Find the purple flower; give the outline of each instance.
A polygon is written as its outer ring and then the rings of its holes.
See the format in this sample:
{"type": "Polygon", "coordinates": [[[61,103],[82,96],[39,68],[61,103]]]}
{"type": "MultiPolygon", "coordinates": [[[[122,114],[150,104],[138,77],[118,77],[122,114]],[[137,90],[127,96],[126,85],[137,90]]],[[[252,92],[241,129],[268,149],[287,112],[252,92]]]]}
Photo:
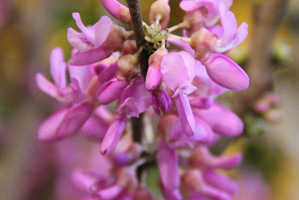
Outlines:
{"type": "Polygon", "coordinates": [[[204,7],[208,10],[202,9],[201,9],[197,11],[200,12],[202,16],[202,20],[204,21],[205,26],[211,26],[215,24],[218,21],[219,17],[219,5],[223,2],[228,9],[232,4],[232,0],[183,0],[182,2],[181,0],[180,6],[182,9],[188,12],[196,10],[202,7],[204,7]]]}
{"type": "Polygon", "coordinates": [[[193,114],[188,100],[187,95],[195,91],[196,87],[191,84],[191,82],[195,75],[194,70],[195,60],[191,55],[186,52],[182,52],[176,53],[170,53],[164,56],[161,62],[161,67],[162,79],[168,88],[174,92],[173,97],[174,97],[180,119],[185,132],[189,136],[194,135],[195,129],[196,131],[196,126],[193,114]]]}
{"type": "Polygon", "coordinates": [[[239,28],[237,28],[237,23],[236,19],[234,15],[231,11],[229,11],[226,5],[222,2],[221,1],[219,5],[220,19],[222,26],[220,29],[221,34],[215,45],[214,50],[218,52],[224,52],[232,48],[237,46],[244,41],[248,34],[248,24],[244,22],[241,24],[239,28]]]}
{"type": "Polygon", "coordinates": [[[108,36],[112,25],[112,21],[106,16],[101,17],[101,18],[95,25],[88,27],[84,26],[84,25],[81,20],[80,15],[79,13],[73,13],[73,17],[75,20],[77,25],[82,32],[83,33],[79,33],[72,28],[68,28],[67,38],[69,42],[74,48],[82,51],[100,47],[104,42],[108,36]]]}
{"type": "Polygon", "coordinates": [[[102,142],[100,152],[105,155],[112,154],[121,136],[125,129],[125,125],[128,119],[132,117],[139,117],[139,114],[145,111],[152,103],[152,97],[150,92],[146,90],[143,77],[139,76],[132,80],[130,85],[121,93],[120,100],[120,106],[118,107],[114,121],[110,126],[107,131],[102,142]]]}
{"type": "Polygon", "coordinates": [[[61,48],[56,48],[52,50],[50,57],[50,69],[51,75],[54,81],[55,85],[46,79],[42,74],[38,73],[36,75],[36,81],[39,88],[40,89],[44,92],[50,96],[55,98],[60,101],[64,102],[68,102],[72,101],[71,95],[71,91],[70,87],[67,86],[66,77],[66,64],[64,61],[63,53],[61,48]]]}

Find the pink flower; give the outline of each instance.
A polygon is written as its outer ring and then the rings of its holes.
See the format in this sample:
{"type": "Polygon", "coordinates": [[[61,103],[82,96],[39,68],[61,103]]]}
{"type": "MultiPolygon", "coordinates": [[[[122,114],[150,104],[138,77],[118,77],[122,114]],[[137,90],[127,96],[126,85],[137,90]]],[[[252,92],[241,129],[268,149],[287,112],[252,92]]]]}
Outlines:
{"type": "Polygon", "coordinates": [[[69,42],[74,48],[82,51],[83,50],[87,50],[100,47],[104,42],[108,36],[112,25],[112,21],[106,16],[101,17],[101,18],[95,25],[88,27],[84,26],[84,25],[81,20],[80,15],[79,13],[73,13],[73,17],[75,20],[77,25],[82,32],[83,33],[79,33],[72,28],[68,28],[67,38],[69,42]]]}
{"type": "Polygon", "coordinates": [[[54,81],[55,85],[46,79],[42,74],[38,73],[36,75],[36,81],[39,88],[40,89],[44,92],[50,96],[55,98],[60,101],[64,102],[68,102],[72,101],[71,94],[71,88],[67,86],[66,75],[66,64],[64,61],[63,53],[61,48],[56,48],[52,50],[50,57],[50,69],[51,75],[54,81]]]}

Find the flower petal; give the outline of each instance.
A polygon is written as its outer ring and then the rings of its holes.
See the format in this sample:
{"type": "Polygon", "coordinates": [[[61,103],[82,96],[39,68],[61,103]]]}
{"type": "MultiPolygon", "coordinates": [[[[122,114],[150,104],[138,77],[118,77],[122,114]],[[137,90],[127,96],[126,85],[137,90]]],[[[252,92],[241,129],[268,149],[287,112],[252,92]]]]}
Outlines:
{"type": "Polygon", "coordinates": [[[123,118],[119,118],[112,122],[112,123],[108,129],[101,144],[100,151],[102,155],[111,155],[114,151],[118,142],[119,141],[122,134],[125,129],[126,120],[123,118]]]}
{"type": "Polygon", "coordinates": [[[55,83],[59,89],[64,89],[62,88],[66,87],[66,65],[64,61],[63,52],[61,48],[54,48],[51,53],[50,58],[50,71],[55,83]]]}
{"type": "Polygon", "coordinates": [[[98,22],[94,25],[93,24],[94,36],[94,47],[96,48],[103,44],[103,43],[106,39],[108,36],[110,32],[112,24],[112,22],[110,18],[106,16],[102,16],[98,22]]]}
{"type": "Polygon", "coordinates": [[[41,90],[50,96],[56,98],[60,95],[59,91],[56,86],[45,78],[42,74],[38,73],[36,75],[36,81],[37,85],[39,88],[41,90]]]}
{"type": "Polygon", "coordinates": [[[195,110],[196,115],[198,116],[209,125],[212,129],[214,131],[224,136],[231,137],[235,137],[239,135],[243,132],[243,128],[244,126],[242,120],[235,114],[228,109],[220,105],[221,104],[214,103],[209,109],[205,109],[195,110]]]}
{"type": "Polygon", "coordinates": [[[97,98],[101,104],[108,104],[118,99],[125,88],[126,88],[128,84],[125,80],[120,80],[114,79],[101,85],[97,91],[97,95],[96,93],[97,98]]]}
{"type": "Polygon", "coordinates": [[[208,73],[211,79],[220,85],[226,88],[236,91],[241,91],[247,89],[249,86],[249,78],[245,71],[237,64],[233,61],[225,56],[221,54],[215,53],[209,55],[209,57],[205,59],[205,65],[208,73]]]}
{"type": "Polygon", "coordinates": [[[144,79],[142,76],[138,76],[132,80],[130,84],[122,93],[120,99],[121,102],[125,101],[127,98],[131,97],[135,99],[138,107],[139,113],[141,113],[145,111],[152,103],[152,94],[147,89],[146,91],[144,79]]]}
{"type": "Polygon", "coordinates": [[[217,173],[213,170],[209,169],[204,172],[203,176],[205,180],[208,184],[213,186],[221,190],[226,192],[231,195],[235,195],[238,190],[238,185],[233,181],[227,177],[218,173],[217,173]]]}
{"type": "Polygon", "coordinates": [[[180,178],[178,168],[178,157],[175,151],[169,147],[165,140],[161,139],[158,146],[157,155],[157,160],[160,173],[160,176],[164,187],[170,190],[174,190],[178,189],[179,185],[180,178]]]}
{"type": "Polygon", "coordinates": [[[163,58],[161,62],[161,68],[162,78],[165,83],[169,89],[170,88],[173,92],[174,91],[179,88],[182,83],[189,80],[189,75],[185,62],[183,58],[180,54],[176,53],[167,53],[163,58]]]}
{"type": "Polygon", "coordinates": [[[64,108],[54,114],[41,124],[38,131],[39,137],[40,140],[45,141],[53,141],[58,140],[73,134],[77,132],[89,117],[94,109],[92,104],[88,102],[82,102],[84,103],[74,105],[66,108],[64,108]]]}
{"type": "Polygon", "coordinates": [[[96,62],[97,62],[109,57],[112,53],[112,52],[109,48],[101,46],[100,47],[91,49],[86,51],[80,51],[74,54],[72,58],[68,62],[72,65],[78,66],[92,64],[96,62]]]}
{"type": "Polygon", "coordinates": [[[176,104],[179,117],[184,131],[187,136],[191,136],[194,135],[195,129],[195,121],[193,113],[188,99],[186,94],[185,94],[181,92],[175,97],[175,102],[176,104]]]}

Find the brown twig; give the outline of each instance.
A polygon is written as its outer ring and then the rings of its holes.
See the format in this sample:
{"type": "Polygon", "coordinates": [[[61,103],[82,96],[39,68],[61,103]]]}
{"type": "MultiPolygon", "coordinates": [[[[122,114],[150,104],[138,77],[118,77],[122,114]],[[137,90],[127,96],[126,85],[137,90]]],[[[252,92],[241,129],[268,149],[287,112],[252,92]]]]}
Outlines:
{"type": "MultiPolygon", "coordinates": [[[[145,34],[142,22],[142,16],[140,6],[140,1],[138,0],[126,0],[127,3],[129,8],[132,22],[133,26],[136,43],[138,48],[142,47],[145,44],[146,40],[144,39],[145,35],[145,34]]],[[[142,75],[145,77],[146,77],[146,73],[148,68],[148,64],[149,54],[146,50],[143,49],[139,57],[139,61],[142,75]]]]}
{"type": "MultiPolygon", "coordinates": [[[[252,106],[255,100],[257,100],[261,95],[267,91],[271,90],[273,86],[273,81],[272,77],[273,71],[273,67],[271,61],[272,44],[275,34],[284,15],[288,4],[288,0],[267,0],[262,5],[258,5],[254,7],[254,25],[252,29],[252,34],[250,51],[247,65],[245,70],[250,78],[250,85],[248,89],[244,91],[239,93],[234,97],[233,102],[232,110],[242,118],[244,119],[247,114],[252,112],[252,106]]],[[[218,143],[213,150],[215,154],[219,154],[224,151],[224,150],[233,139],[225,138],[218,143]]]]}
{"type": "MultiPolygon", "coordinates": [[[[146,42],[144,38],[145,34],[142,22],[142,16],[140,6],[140,1],[138,0],[126,0],[127,3],[129,8],[132,22],[134,31],[134,34],[136,42],[138,48],[142,47],[145,43],[146,42]]],[[[142,139],[143,125],[143,117],[142,113],[138,118],[132,118],[133,140],[136,142],[141,143],[142,139]]],[[[139,56],[139,62],[141,70],[141,73],[145,79],[148,67],[148,65],[149,53],[145,50],[143,49],[139,56]]]]}

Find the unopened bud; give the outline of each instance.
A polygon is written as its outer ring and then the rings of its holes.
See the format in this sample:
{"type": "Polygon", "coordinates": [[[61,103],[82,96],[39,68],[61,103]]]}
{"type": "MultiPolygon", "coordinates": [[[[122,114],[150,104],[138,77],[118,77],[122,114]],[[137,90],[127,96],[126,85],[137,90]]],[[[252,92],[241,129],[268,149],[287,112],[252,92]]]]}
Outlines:
{"type": "Polygon", "coordinates": [[[192,34],[191,39],[191,44],[190,42],[191,47],[195,50],[195,58],[201,61],[202,61],[208,56],[211,51],[211,47],[215,44],[217,40],[217,36],[206,29],[204,28],[203,28],[198,31],[192,34]]]}
{"type": "Polygon", "coordinates": [[[139,63],[138,60],[138,55],[136,54],[132,55],[130,54],[126,54],[128,55],[124,55],[120,56],[120,57],[117,63],[118,66],[119,76],[123,77],[128,81],[135,77],[136,76],[140,73],[139,63]]]}
{"type": "Polygon", "coordinates": [[[170,8],[168,4],[168,0],[158,0],[152,4],[149,17],[150,17],[150,22],[153,23],[159,20],[159,24],[163,27],[161,28],[166,28],[168,24],[170,16],[170,8]]]}
{"type": "Polygon", "coordinates": [[[194,33],[202,28],[203,28],[202,12],[201,14],[200,10],[197,9],[192,11],[186,12],[186,13],[183,20],[184,20],[185,23],[188,24],[188,27],[185,28],[187,32],[187,36],[189,37],[194,33]]]}
{"type": "Polygon", "coordinates": [[[107,38],[103,44],[103,46],[104,46],[113,51],[117,51],[121,49],[122,49],[124,43],[127,38],[126,30],[123,28],[117,25],[113,24],[111,27],[111,29],[107,38]]]}
{"type": "Polygon", "coordinates": [[[138,50],[136,45],[136,41],[134,40],[126,40],[123,45],[122,53],[123,55],[130,54],[135,54],[138,50]]]}
{"type": "Polygon", "coordinates": [[[146,77],[145,86],[146,84],[146,89],[151,90],[152,90],[156,89],[159,85],[160,84],[162,75],[161,76],[160,65],[161,61],[164,55],[165,55],[169,52],[164,48],[159,48],[155,53],[150,56],[149,61],[149,66],[148,71],[146,77]]]}

